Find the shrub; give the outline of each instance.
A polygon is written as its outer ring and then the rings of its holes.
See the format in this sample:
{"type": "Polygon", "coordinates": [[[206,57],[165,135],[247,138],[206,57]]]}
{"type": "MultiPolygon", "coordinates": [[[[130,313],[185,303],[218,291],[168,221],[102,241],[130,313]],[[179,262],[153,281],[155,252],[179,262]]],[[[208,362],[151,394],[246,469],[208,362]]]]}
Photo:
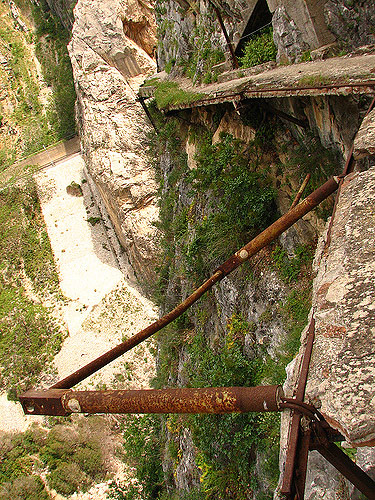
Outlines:
{"type": "Polygon", "coordinates": [[[306,268],[307,265],[311,265],[313,254],[312,248],[304,245],[299,245],[296,249],[294,258],[288,258],[286,251],[280,246],[276,246],[271,255],[275,266],[283,280],[290,283],[297,280],[306,268]]]}
{"type": "Polygon", "coordinates": [[[273,41],[273,32],[272,28],[268,28],[252,38],[246,43],[244,50],[243,55],[240,59],[241,66],[245,68],[255,66],[270,61],[276,61],[277,49],[273,41]]]}
{"type": "MultiPolygon", "coordinates": [[[[278,422],[265,419],[263,415],[253,414],[230,414],[228,415],[192,415],[187,420],[194,437],[194,442],[199,451],[197,463],[202,472],[201,484],[205,499],[227,499],[246,500],[257,485],[252,479],[251,464],[254,460],[256,447],[263,443],[268,461],[278,454],[278,441],[271,436],[278,436],[278,422]]],[[[202,331],[198,330],[187,347],[192,361],[188,368],[190,384],[195,387],[220,386],[253,386],[260,367],[260,360],[250,361],[243,353],[244,336],[251,329],[241,315],[235,314],[229,319],[226,337],[219,339],[213,349],[202,331]]]]}
{"type": "Polygon", "coordinates": [[[126,416],[123,427],[124,433],[124,453],[130,464],[136,468],[136,484],[134,485],[129,482],[126,484],[116,483],[112,483],[110,498],[118,500],[153,500],[159,497],[159,493],[161,493],[163,484],[163,471],[161,461],[160,436],[161,430],[161,423],[159,415],[126,416]]]}
{"type": "Polygon", "coordinates": [[[209,214],[204,216],[194,224],[195,234],[191,242],[185,249],[185,253],[188,265],[190,271],[198,270],[198,275],[204,274],[213,263],[217,264],[252,238],[261,229],[267,226],[275,215],[274,200],[274,191],[267,183],[266,174],[256,170],[258,161],[251,154],[245,155],[243,149],[243,143],[228,134],[222,134],[220,143],[213,144],[208,140],[203,142],[196,157],[197,161],[197,168],[190,173],[194,192],[199,193],[211,192],[213,200],[212,205],[213,210],[208,209],[209,214]]]}
{"type": "Polygon", "coordinates": [[[39,476],[24,476],[17,479],[12,483],[6,483],[0,486],[0,500],[39,500],[50,500],[50,496],[46,490],[43,482],[39,476]]]}
{"type": "Polygon", "coordinates": [[[59,493],[66,496],[72,495],[75,491],[84,491],[87,489],[89,482],[85,474],[76,463],[72,463],[60,462],[56,469],[51,472],[48,477],[48,483],[50,487],[54,489],[59,493]]]}

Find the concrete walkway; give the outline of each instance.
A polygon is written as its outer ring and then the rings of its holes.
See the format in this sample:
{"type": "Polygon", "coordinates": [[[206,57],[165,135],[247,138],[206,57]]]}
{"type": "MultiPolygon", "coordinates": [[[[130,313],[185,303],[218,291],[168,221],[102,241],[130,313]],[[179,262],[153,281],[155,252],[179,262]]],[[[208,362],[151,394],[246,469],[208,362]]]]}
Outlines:
{"type": "MultiPolygon", "coordinates": [[[[233,70],[221,75],[221,79],[225,81],[204,85],[194,85],[189,78],[179,78],[172,80],[178,84],[181,89],[187,92],[202,94],[200,98],[187,103],[170,104],[165,110],[175,110],[228,102],[236,102],[245,98],[265,98],[299,96],[344,95],[352,93],[373,95],[375,91],[375,54],[356,55],[350,55],[323,60],[313,61],[285,66],[276,66],[272,63],[267,63],[254,68],[233,70]]],[[[153,95],[155,88],[151,86],[140,87],[139,95],[146,99],[153,95]]],[[[169,80],[169,76],[165,72],[155,75],[161,80],[169,80]]]]}

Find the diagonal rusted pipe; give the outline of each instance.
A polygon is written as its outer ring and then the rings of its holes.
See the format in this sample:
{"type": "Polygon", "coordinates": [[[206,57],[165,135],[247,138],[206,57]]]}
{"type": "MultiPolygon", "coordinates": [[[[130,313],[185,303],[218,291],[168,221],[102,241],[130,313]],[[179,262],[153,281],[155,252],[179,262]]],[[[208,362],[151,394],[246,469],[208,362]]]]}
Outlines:
{"type": "Polygon", "coordinates": [[[133,336],[78,370],[52,386],[52,388],[70,388],[86,378],[151,336],[176,319],[201,297],[204,293],[256,253],[275,239],[334,192],[338,187],[340,178],[333,177],[312,193],[294,208],[290,210],[252,240],[217,269],[214,274],[179,305],[170,312],[133,336]]]}

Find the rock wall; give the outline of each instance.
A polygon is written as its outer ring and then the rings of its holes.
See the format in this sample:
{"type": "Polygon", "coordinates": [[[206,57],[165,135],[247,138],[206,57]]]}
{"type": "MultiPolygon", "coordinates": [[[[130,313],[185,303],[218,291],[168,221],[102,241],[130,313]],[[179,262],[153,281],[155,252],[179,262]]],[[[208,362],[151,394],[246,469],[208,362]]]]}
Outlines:
{"type": "Polygon", "coordinates": [[[154,275],[154,259],[157,252],[157,234],[152,222],[157,219],[156,188],[153,169],[149,163],[146,151],[148,142],[147,138],[151,130],[149,122],[136,97],[137,89],[146,76],[154,72],[157,66],[151,56],[156,45],[155,32],[151,5],[145,2],[114,0],[108,0],[97,5],[88,0],[79,0],[74,11],[75,20],[69,50],[72,63],[77,94],[77,114],[84,158],[88,169],[98,187],[122,245],[140,281],[151,279],[154,275]]]}
{"type": "MultiPolygon", "coordinates": [[[[346,439],[345,447],[360,447],[356,453],[356,463],[374,477],[375,449],[367,447],[375,444],[375,419],[373,383],[375,373],[374,356],[374,321],[375,287],[372,279],[375,257],[373,245],[374,222],[373,213],[375,190],[375,167],[364,172],[352,174],[343,184],[332,229],[330,246],[326,248],[327,232],[322,236],[316,253],[315,264],[316,277],[314,283],[312,310],[316,321],[314,345],[306,389],[306,399],[318,408],[332,427],[339,430],[346,439]]],[[[306,487],[306,499],[312,499],[324,494],[324,499],[348,498],[355,499],[360,498],[357,491],[331,466],[316,451],[310,455],[306,487]]],[[[301,351],[287,370],[288,377],[285,386],[286,395],[291,395],[297,379],[304,346],[303,341],[301,351]]],[[[281,440],[281,471],[285,458],[285,446],[288,433],[289,417],[284,415],[281,440]]]]}
{"type": "Polygon", "coordinates": [[[327,24],[332,33],[335,35],[338,41],[343,43],[351,50],[360,46],[375,43],[375,6],[374,2],[363,0],[352,1],[352,0],[329,0],[325,3],[324,12],[327,24]]]}
{"type": "Polygon", "coordinates": [[[66,29],[71,30],[74,22],[73,9],[78,0],[46,0],[48,4],[51,9],[59,18],[66,29]]]}

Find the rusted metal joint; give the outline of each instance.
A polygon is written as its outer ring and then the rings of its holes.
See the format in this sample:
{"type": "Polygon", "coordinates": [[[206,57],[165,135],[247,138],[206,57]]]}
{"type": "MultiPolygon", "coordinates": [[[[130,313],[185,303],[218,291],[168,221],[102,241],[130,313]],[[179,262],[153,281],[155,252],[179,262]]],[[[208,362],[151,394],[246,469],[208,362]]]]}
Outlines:
{"type": "Polygon", "coordinates": [[[314,406],[298,400],[294,398],[288,398],[284,397],[281,401],[280,406],[281,409],[289,409],[294,410],[314,420],[321,421],[325,419],[318,410],[314,406]]]}

